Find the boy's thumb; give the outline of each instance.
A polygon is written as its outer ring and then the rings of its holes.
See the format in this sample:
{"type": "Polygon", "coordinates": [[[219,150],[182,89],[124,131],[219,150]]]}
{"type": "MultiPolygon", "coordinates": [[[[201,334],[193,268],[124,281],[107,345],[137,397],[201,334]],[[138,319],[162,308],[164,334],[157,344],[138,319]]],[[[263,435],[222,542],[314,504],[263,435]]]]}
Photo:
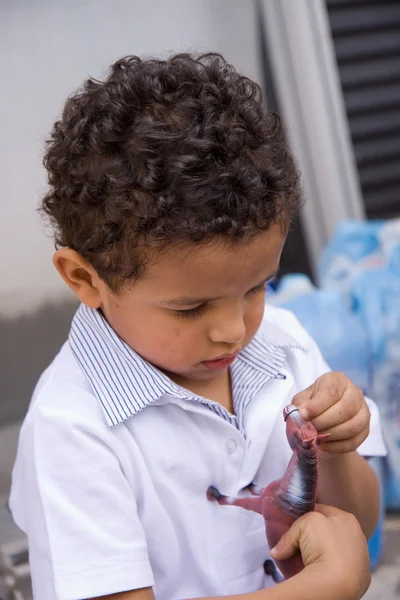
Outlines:
{"type": "Polygon", "coordinates": [[[299,544],[301,528],[301,524],[298,519],[290,528],[281,538],[274,548],[270,552],[273,559],[278,560],[285,560],[292,557],[299,549],[299,544]]]}

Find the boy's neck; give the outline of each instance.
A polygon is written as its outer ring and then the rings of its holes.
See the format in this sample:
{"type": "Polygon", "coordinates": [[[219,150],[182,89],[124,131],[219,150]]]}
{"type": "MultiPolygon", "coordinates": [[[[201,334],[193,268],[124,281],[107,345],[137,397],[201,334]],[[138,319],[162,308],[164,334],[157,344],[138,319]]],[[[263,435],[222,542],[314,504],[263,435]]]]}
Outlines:
{"type": "Polygon", "coordinates": [[[169,374],[173,381],[179,385],[198,395],[218,403],[225,408],[232,414],[234,414],[231,380],[229,368],[213,379],[208,381],[184,380],[178,376],[172,376],[169,374]]]}

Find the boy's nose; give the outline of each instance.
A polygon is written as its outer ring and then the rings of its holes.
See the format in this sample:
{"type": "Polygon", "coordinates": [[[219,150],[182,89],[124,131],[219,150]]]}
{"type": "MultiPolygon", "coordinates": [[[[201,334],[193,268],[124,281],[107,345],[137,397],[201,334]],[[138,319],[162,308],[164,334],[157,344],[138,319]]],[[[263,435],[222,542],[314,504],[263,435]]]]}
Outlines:
{"type": "Polygon", "coordinates": [[[210,339],[214,342],[232,344],[239,344],[243,339],[246,332],[242,309],[233,313],[227,313],[219,317],[210,330],[210,339]]]}

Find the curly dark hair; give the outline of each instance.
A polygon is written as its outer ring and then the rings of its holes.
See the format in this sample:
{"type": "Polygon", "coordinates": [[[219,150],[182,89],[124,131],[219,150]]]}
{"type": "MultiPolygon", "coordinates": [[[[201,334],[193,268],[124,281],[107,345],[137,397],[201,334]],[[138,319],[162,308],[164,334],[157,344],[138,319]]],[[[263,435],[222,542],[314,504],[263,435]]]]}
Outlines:
{"type": "Polygon", "coordinates": [[[233,241],[264,230],[278,222],[288,224],[302,202],[297,168],[288,147],[279,117],[266,111],[259,85],[239,74],[218,54],[191,55],[179,54],[164,60],[143,60],[136,56],[122,58],[113,64],[104,82],[89,78],[82,87],[67,100],[60,120],[55,123],[47,145],[44,160],[50,188],[41,205],[41,210],[49,219],[55,231],[56,247],[70,247],[86,258],[110,288],[116,290],[123,281],[137,278],[143,273],[145,262],[140,248],[153,247],[162,248],[178,242],[199,242],[217,236],[233,241]]]}

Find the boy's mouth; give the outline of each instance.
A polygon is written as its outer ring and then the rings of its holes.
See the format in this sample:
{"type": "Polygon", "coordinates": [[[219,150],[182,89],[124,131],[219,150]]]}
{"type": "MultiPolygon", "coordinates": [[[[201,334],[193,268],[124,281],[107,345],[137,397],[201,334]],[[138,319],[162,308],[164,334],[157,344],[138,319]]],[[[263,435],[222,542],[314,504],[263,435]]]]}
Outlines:
{"type": "Polygon", "coordinates": [[[209,361],[202,361],[202,363],[207,369],[212,370],[221,370],[226,368],[231,365],[239,353],[237,352],[233,354],[226,354],[209,361]]]}

